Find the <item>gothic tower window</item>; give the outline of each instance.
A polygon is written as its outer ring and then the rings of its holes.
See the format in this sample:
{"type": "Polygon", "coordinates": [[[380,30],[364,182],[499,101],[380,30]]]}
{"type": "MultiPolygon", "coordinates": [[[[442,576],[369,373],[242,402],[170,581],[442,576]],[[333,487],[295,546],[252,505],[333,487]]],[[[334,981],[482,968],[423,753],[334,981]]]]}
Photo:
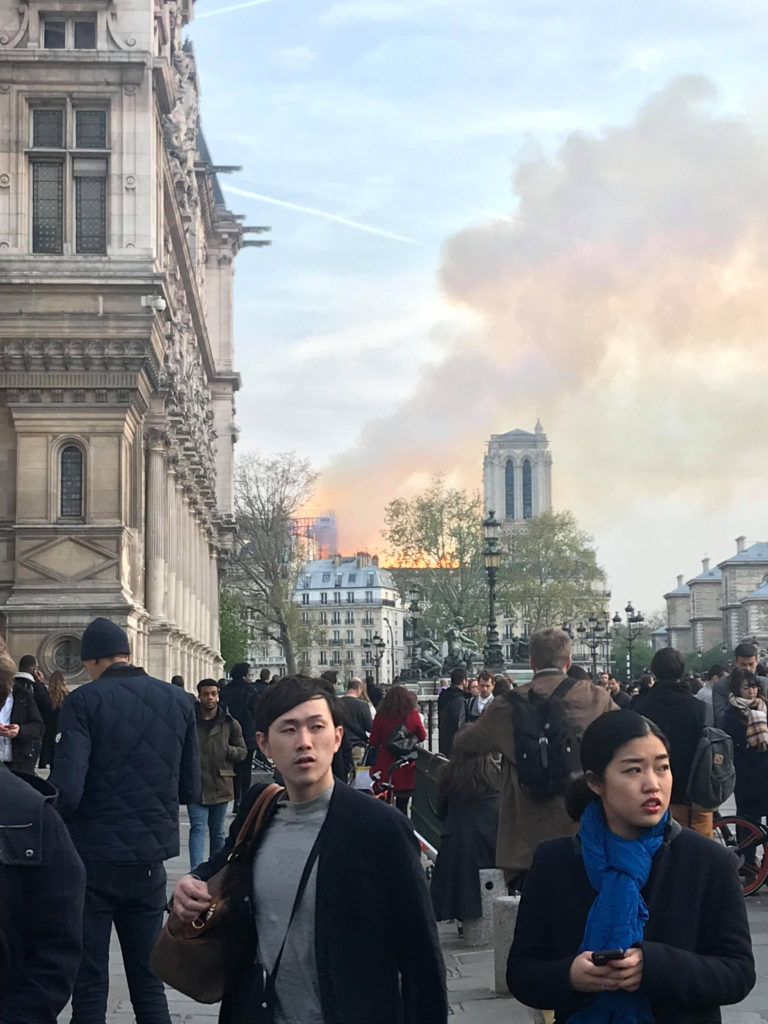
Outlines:
{"type": "Polygon", "coordinates": [[[505,473],[505,515],[507,519],[515,519],[514,502],[515,492],[514,477],[515,467],[511,460],[506,462],[505,473]]]}
{"type": "Polygon", "coordinates": [[[523,518],[526,519],[532,518],[532,471],[530,461],[526,459],[523,464],[523,485],[523,518]]]}
{"type": "Polygon", "coordinates": [[[66,445],[62,450],[60,456],[60,517],[81,519],[83,515],[83,454],[80,448],[74,445],[66,445]]]}

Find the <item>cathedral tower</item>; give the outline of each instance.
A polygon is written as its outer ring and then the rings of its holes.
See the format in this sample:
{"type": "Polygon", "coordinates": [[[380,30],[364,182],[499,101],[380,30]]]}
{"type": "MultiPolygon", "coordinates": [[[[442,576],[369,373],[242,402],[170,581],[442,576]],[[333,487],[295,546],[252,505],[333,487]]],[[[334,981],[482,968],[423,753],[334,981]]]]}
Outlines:
{"type": "Polygon", "coordinates": [[[516,428],[506,433],[491,436],[484,460],[483,470],[485,511],[494,510],[503,525],[513,528],[524,525],[525,521],[551,509],[551,473],[552,459],[547,438],[539,420],[533,433],[516,428]]]}

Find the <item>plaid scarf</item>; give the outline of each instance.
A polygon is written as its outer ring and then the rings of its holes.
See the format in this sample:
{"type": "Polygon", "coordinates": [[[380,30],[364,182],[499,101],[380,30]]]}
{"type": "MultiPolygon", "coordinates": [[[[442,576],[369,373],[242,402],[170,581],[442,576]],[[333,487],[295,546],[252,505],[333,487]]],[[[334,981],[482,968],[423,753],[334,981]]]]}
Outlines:
{"type": "Polygon", "coordinates": [[[768,750],[768,719],[765,700],[760,697],[750,700],[730,694],[729,699],[730,703],[740,714],[742,718],[746,720],[746,735],[747,745],[758,750],[768,750]]]}

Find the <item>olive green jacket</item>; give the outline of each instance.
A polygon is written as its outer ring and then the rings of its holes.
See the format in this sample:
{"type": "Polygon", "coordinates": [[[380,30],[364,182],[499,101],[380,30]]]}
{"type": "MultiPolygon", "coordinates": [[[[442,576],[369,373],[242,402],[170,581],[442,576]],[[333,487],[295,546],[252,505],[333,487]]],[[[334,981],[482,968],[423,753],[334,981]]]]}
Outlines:
{"type": "Polygon", "coordinates": [[[218,706],[216,716],[211,720],[206,720],[201,717],[201,705],[196,706],[197,726],[200,754],[202,783],[202,792],[201,803],[206,804],[224,803],[234,799],[233,781],[235,772],[234,765],[246,758],[248,752],[243,737],[241,726],[222,706],[218,706]]]}

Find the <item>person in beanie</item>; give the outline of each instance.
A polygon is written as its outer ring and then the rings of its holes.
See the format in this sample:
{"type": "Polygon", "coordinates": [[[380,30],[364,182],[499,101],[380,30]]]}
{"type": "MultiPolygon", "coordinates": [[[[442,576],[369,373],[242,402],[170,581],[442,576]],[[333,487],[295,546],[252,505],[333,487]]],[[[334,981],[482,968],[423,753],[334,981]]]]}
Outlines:
{"type": "Polygon", "coordinates": [[[92,681],[76,689],[61,706],[56,759],[51,779],[59,792],[58,807],[86,868],[87,881],[83,921],[83,954],[72,997],[72,1024],[104,1024],[107,1008],[110,934],[114,923],[119,940],[136,1024],[171,1024],[163,985],[149,970],[149,956],[162,924],[166,898],[166,875],[164,861],[179,854],[179,805],[200,802],[201,775],[195,711],[185,692],[131,664],[128,636],[120,626],[101,616],[89,624],[81,638],[81,659],[92,681]]]}

